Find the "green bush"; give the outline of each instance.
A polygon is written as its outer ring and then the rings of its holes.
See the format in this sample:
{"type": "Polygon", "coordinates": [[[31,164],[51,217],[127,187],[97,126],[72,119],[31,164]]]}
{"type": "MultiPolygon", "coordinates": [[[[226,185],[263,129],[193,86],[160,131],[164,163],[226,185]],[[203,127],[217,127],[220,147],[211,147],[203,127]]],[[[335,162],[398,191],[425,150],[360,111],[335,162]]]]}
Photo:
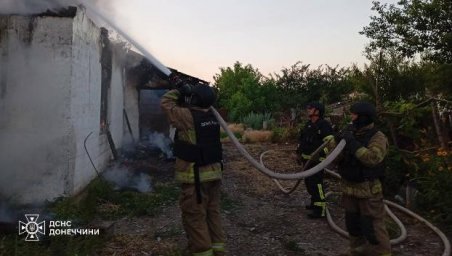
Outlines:
{"type": "Polygon", "coordinates": [[[273,132],[272,141],[272,142],[276,143],[292,141],[295,141],[298,135],[298,130],[297,128],[285,127],[272,127],[271,131],[273,132]]]}
{"type": "Polygon", "coordinates": [[[266,124],[272,123],[271,113],[256,113],[252,112],[242,118],[242,123],[251,128],[255,130],[259,130],[263,128],[263,122],[265,121],[268,123],[266,124]]]}
{"type": "Polygon", "coordinates": [[[398,193],[401,185],[405,177],[409,172],[410,167],[403,161],[401,153],[393,146],[391,145],[388,152],[387,157],[385,164],[386,165],[385,176],[383,186],[384,186],[383,190],[386,197],[392,198],[398,193]]]}
{"type": "Polygon", "coordinates": [[[440,150],[435,154],[427,154],[420,156],[418,163],[419,168],[413,175],[417,184],[419,192],[417,199],[417,202],[421,209],[427,213],[431,219],[448,227],[452,230],[452,215],[450,215],[452,208],[452,198],[450,194],[452,191],[452,157],[451,152],[447,152],[440,150]]]}

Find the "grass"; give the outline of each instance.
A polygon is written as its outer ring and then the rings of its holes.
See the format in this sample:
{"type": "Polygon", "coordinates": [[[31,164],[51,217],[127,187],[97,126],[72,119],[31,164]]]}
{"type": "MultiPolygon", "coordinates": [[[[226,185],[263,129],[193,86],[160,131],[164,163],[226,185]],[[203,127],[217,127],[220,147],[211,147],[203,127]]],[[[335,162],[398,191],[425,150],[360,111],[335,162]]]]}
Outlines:
{"type": "Polygon", "coordinates": [[[82,199],[72,198],[64,198],[54,203],[51,207],[52,211],[56,213],[56,219],[68,219],[83,224],[95,217],[106,220],[112,220],[127,216],[139,216],[144,215],[155,216],[161,207],[169,203],[176,201],[179,193],[179,189],[176,185],[170,184],[156,184],[154,193],[141,193],[133,191],[114,191],[112,185],[101,179],[96,179],[88,186],[87,191],[82,197],[82,199]]]}
{"type": "Polygon", "coordinates": [[[167,238],[176,237],[184,233],[181,227],[177,226],[172,226],[167,229],[155,232],[154,237],[156,238],[158,237],[163,238],[167,238]]]}
{"type": "Polygon", "coordinates": [[[105,236],[77,236],[79,237],[69,236],[47,237],[38,242],[28,242],[24,241],[24,238],[17,235],[8,235],[6,236],[0,236],[0,255],[3,256],[22,255],[31,256],[39,256],[56,255],[60,256],[91,255],[98,249],[102,247],[106,240],[105,236]]]}
{"type": "Polygon", "coordinates": [[[221,203],[220,207],[223,212],[226,211],[230,212],[235,210],[239,208],[242,204],[239,202],[230,198],[226,193],[222,193],[221,196],[221,203]]]}
{"type": "Polygon", "coordinates": [[[290,240],[289,241],[285,241],[283,245],[286,249],[293,252],[302,253],[304,253],[300,255],[304,255],[305,251],[304,249],[300,247],[296,241],[290,240]]]}
{"type": "MultiPolygon", "coordinates": [[[[103,179],[96,179],[89,184],[84,192],[80,196],[65,198],[61,198],[49,205],[49,210],[54,213],[53,220],[71,220],[72,224],[71,228],[84,228],[89,223],[94,220],[112,220],[127,216],[136,216],[147,215],[154,216],[158,214],[163,206],[175,202],[179,193],[179,187],[173,184],[155,184],[155,192],[151,193],[141,193],[129,191],[114,191],[112,186],[103,179]]],[[[70,256],[95,255],[95,251],[103,247],[108,238],[101,231],[99,236],[42,236],[39,242],[26,242],[23,236],[19,236],[14,234],[0,236],[0,256],[20,255],[35,256],[47,255],[70,256]]],[[[170,235],[179,231],[171,229],[167,235],[170,235]]]]}

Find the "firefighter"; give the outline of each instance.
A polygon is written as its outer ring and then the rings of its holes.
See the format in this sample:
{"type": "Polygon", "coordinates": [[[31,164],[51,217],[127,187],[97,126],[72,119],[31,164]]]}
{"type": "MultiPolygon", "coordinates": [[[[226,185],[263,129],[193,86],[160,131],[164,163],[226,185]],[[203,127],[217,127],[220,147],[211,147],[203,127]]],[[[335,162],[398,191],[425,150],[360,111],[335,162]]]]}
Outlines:
{"type": "Polygon", "coordinates": [[[174,141],[174,153],[176,157],[175,168],[175,178],[182,188],[179,201],[184,229],[188,238],[188,248],[191,254],[198,256],[224,255],[224,247],[225,237],[221,221],[220,210],[220,188],[222,176],[222,148],[220,140],[220,125],[209,107],[216,101],[216,95],[210,86],[203,84],[192,86],[186,84],[168,92],[162,96],[161,105],[170,122],[176,129],[176,133],[174,141]]]}
{"type": "MultiPolygon", "coordinates": [[[[321,161],[323,160],[328,152],[328,147],[324,148],[318,155],[311,159],[311,154],[321,145],[326,141],[333,139],[333,130],[330,123],[323,119],[325,109],[322,103],[316,102],[312,102],[307,105],[307,112],[309,119],[304,127],[301,131],[299,137],[299,143],[296,151],[299,159],[304,165],[310,160],[310,164],[307,168],[317,165],[321,161]]],[[[313,211],[307,215],[310,218],[321,218],[325,217],[325,197],[323,179],[325,172],[321,171],[304,179],[305,184],[311,200],[309,205],[306,205],[306,209],[313,211]]]]}
{"type": "Polygon", "coordinates": [[[384,256],[391,255],[391,251],[390,240],[384,222],[385,213],[382,190],[382,181],[385,169],[384,162],[388,149],[388,142],[386,136],[374,126],[374,121],[376,117],[376,109],[372,104],[365,102],[359,102],[352,105],[350,109],[352,120],[352,126],[347,130],[336,136],[336,142],[343,138],[346,142],[342,158],[338,162],[338,170],[342,178],[342,202],[345,209],[345,218],[346,228],[350,236],[350,252],[345,255],[373,255],[384,256]]]}

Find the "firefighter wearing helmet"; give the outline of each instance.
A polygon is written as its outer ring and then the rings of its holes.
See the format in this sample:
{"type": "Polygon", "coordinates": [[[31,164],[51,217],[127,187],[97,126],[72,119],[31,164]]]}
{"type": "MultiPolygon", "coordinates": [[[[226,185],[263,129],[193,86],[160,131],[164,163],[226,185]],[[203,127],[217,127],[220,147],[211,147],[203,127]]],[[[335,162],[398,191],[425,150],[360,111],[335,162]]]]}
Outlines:
{"type": "MultiPolygon", "coordinates": [[[[311,163],[306,167],[308,168],[316,165],[321,161],[325,159],[325,157],[328,153],[328,147],[326,147],[316,156],[310,156],[314,151],[326,141],[331,141],[333,138],[333,130],[330,123],[323,119],[325,110],[324,105],[318,102],[312,102],[307,105],[306,109],[309,119],[299,135],[299,143],[296,151],[299,159],[303,164],[311,163]]],[[[307,215],[310,218],[321,218],[325,217],[325,212],[326,206],[323,180],[325,172],[321,171],[304,179],[307,191],[310,195],[310,204],[306,205],[306,209],[313,211],[307,215]]]]}
{"type": "Polygon", "coordinates": [[[222,176],[222,148],[220,140],[220,125],[209,108],[216,101],[216,95],[210,86],[203,84],[193,86],[185,84],[162,95],[161,106],[168,118],[170,123],[177,129],[174,141],[174,153],[176,157],[175,168],[175,177],[181,188],[179,203],[182,214],[183,226],[188,238],[188,249],[192,255],[214,256],[224,255],[224,247],[225,237],[221,221],[220,210],[220,188],[222,176]]]}
{"type": "Polygon", "coordinates": [[[385,213],[382,190],[382,182],[385,168],[383,163],[388,150],[388,142],[386,136],[373,125],[376,118],[376,109],[372,104],[365,102],[359,102],[352,105],[350,109],[352,120],[352,126],[340,134],[336,136],[336,142],[342,139],[346,140],[346,145],[344,149],[342,157],[338,163],[338,170],[342,178],[342,202],[345,209],[345,216],[346,228],[350,236],[350,252],[346,255],[373,255],[384,256],[391,255],[391,249],[389,237],[384,222],[385,213]]]}

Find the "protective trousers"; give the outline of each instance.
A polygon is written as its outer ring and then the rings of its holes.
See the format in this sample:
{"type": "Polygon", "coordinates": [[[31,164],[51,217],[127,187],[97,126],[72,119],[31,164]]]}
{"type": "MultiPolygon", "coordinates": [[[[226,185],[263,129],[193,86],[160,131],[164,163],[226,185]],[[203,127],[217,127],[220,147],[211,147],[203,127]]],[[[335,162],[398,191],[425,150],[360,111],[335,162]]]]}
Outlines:
{"type": "MultiPolygon", "coordinates": [[[[324,176],[324,172],[323,170],[315,174],[304,179],[307,191],[310,194],[311,198],[311,207],[310,207],[313,211],[314,214],[318,216],[325,216],[325,205],[326,207],[324,192],[324,186],[323,182],[324,176]]],[[[310,166],[314,166],[316,164],[314,164],[310,166]]]]}
{"type": "Polygon", "coordinates": [[[200,204],[197,203],[195,184],[181,184],[181,193],[179,203],[182,214],[182,220],[184,228],[188,238],[188,248],[193,255],[200,256],[219,256],[224,255],[224,245],[225,237],[221,221],[220,208],[220,192],[221,180],[214,181],[201,183],[202,200],[200,204]]]}
{"type": "Polygon", "coordinates": [[[385,212],[382,193],[374,194],[371,198],[359,198],[343,194],[342,201],[345,211],[345,219],[347,231],[349,232],[350,238],[350,249],[351,255],[382,256],[387,256],[391,255],[391,249],[389,236],[384,223],[385,212]]]}

